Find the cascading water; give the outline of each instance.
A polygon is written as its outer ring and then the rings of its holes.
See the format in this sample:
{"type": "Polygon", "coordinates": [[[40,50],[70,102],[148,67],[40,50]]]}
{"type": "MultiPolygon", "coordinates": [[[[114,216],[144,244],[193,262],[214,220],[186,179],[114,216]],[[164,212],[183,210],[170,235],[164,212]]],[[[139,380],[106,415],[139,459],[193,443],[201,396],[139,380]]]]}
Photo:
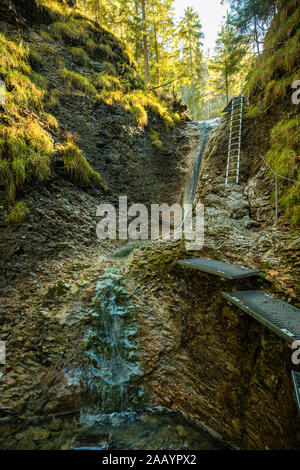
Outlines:
{"type": "Polygon", "coordinates": [[[97,408],[103,413],[127,411],[143,403],[144,395],[142,388],[137,385],[142,375],[139,365],[136,340],[137,330],[132,304],[123,284],[123,278],[119,272],[120,267],[116,264],[111,266],[96,284],[96,290],[93,308],[91,314],[93,318],[93,328],[86,333],[87,353],[90,362],[89,373],[89,388],[97,388],[98,398],[97,408]]]}
{"type": "MultiPolygon", "coordinates": [[[[192,204],[194,200],[197,188],[198,179],[202,161],[207,142],[210,134],[213,129],[217,127],[220,121],[220,118],[216,118],[210,120],[204,121],[200,121],[191,123],[196,129],[197,134],[201,137],[201,144],[200,149],[195,160],[192,172],[185,189],[184,196],[184,204],[192,204]]],[[[186,214],[185,212],[184,217],[185,221],[186,214]]]]}

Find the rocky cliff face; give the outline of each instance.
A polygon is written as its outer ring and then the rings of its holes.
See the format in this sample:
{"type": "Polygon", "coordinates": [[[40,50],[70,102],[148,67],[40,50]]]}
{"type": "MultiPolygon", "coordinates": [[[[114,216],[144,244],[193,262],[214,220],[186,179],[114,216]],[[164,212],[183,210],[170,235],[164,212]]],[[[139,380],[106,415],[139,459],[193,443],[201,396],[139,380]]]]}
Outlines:
{"type": "MultiPolygon", "coordinates": [[[[71,85],[63,76],[63,69],[76,74],[78,80],[90,81],[90,87],[95,85],[95,74],[114,80],[129,80],[129,90],[143,92],[144,87],[122,44],[111,34],[77,15],[73,16],[66,10],[65,15],[33,0],[29,9],[28,2],[19,1],[1,3],[0,23],[3,36],[17,45],[21,40],[25,50],[29,50],[30,76],[45,88],[42,92],[45,111],[50,111],[57,124],[47,124],[45,112],[39,115],[39,124],[43,132],[47,132],[56,149],[66,139],[72,136],[92,167],[100,173],[108,188],[106,192],[94,185],[87,188],[82,184],[75,184],[63,167],[63,161],[57,149],[52,163],[51,174],[46,184],[26,184],[19,192],[18,197],[24,199],[29,210],[26,220],[21,224],[7,224],[8,206],[3,201],[0,207],[0,224],[2,235],[0,245],[2,259],[1,268],[1,288],[10,285],[21,286],[28,274],[42,270],[60,256],[65,258],[69,252],[80,252],[90,245],[97,246],[95,213],[100,202],[112,202],[117,204],[119,195],[127,195],[130,202],[154,203],[162,201],[172,203],[179,201],[189,166],[188,154],[191,147],[186,134],[179,125],[167,128],[163,118],[152,110],[148,110],[148,123],[146,127],[135,122],[131,114],[118,103],[108,103],[93,96],[80,83],[71,85]],[[154,136],[159,144],[153,144],[154,136]]],[[[30,109],[20,108],[25,119],[36,116],[30,109]]],[[[180,103],[174,103],[174,109],[184,114],[185,110],[180,103]]],[[[0,197],[4,200],[4,187],[0,186],[0,197]]],[[[7,126],[3,109],[3,123],[7,126]]]]}
{"type": "MultiPolygon", "coordinates": [[[[205,205],[205,239],[203,251],[187,252],[183,242],[153,242],[131,256],[128,273],[132,279],[129,284],[134,295],[141,332],[141,347],[146,386],[151,392],[154,403],[181,409],[219,433],[225,439],[242,449],[287,449],[300,447],[300,430],[291,377],[291,351],[281,339],[235,307],[227,305],[221,292],[244,290],[263,290],[299,307],[299,237],[274,226],[274,209],[270,203],[271,186],[266,170],[259,165],[259,147],[251,146],[245,138],[244,149],[256,153],[251,157],[254,163],[250,165],[250,152],[246,160],[244,150],[241,173],[245,180],[240,186],[224,186],[228,138],[228,123],[224,118],[209,140],[204,157],[195,200],[205,205]],[[177,265],[177,260],[201,256],[262,270],[259,279],[239,281],[223,281],[215,276],[195,271],[187,271],[177,265]]],[[[245,123],[245,133],[254,132],[245,123]]]]}
{"type": "Polygon", "coordinates": [[[285,235],[271,229],[265,230],[253,229],[249,213],[249,204],[240,186],[229,189],[215,185],[212,192],[206,196],[206,236],[203,250],[197,253],[187,252],[183,243],[154,242],[132,255],[128,272],[132,278],[129,285],[134,297],[141,334],[141,349],[146,388],[151,391],[153,403],[182,410],[216,431],[225,439],[242,449],[288,449],[300,447],[300,430],[291,377],[291,352],[285,343],[274,334],[238,309],[227,304],[221,293],[242,290],[262,289],[297,305],[299,272],[297,261],[299,254],[299,237],[289,238],[288,244],[285,235]],[[187,271],[175,264],[178,260],[202,255],[227,262],[261,269],[262,277],[256,280],[224,281],[215,276],[195,271],[187,271]]]}

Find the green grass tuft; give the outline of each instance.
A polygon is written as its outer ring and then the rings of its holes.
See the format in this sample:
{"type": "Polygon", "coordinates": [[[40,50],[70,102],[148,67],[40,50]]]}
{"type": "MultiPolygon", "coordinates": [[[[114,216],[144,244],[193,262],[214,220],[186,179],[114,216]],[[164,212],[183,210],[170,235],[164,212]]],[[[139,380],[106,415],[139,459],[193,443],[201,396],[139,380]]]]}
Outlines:
{"type": "Polygon", "coordinates": [[[72,141],[70,140],[57,147],[63,159],[64,165],[69,176],[74,183],[80,184],[87,187],[95,185],[100,186],[106,190],[107,186],[103,182],[101,177],[99,173],[94,170],[86,159],[82,150],[72,141]]]}
{"type": "Polygon", "coordinates": [[[89,61],[89,57],[85,51],[82,48],[78,47],[72,47],[71,49],[71,53],[74,60],[77,64],[82,65],[86,65],[89,61]]]}
{"type": "Polygon", "coordinates": [[[23,222],[29,214],[29,210],[26,204],[23,200],[17,202],[7,217],[7,222],[11,224],[19,224],[23,222]]]}
{"type": "Polygon", "coordinates": [[[95,96],[97,92],[96,89],[91,83],[88,78],[81,75],[75,72],[69,70],[65,68],[62,72],[62,76],[65,82],[72,87],[83,92],[84,93],[90,96],[95,96]]]}

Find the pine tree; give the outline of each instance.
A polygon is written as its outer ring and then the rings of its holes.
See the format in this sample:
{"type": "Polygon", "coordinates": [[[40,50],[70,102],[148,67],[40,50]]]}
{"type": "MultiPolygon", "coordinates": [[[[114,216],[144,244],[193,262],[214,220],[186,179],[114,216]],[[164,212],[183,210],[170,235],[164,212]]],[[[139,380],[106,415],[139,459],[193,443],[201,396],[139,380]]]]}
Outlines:
{"type": "Polygon", "coordinates": [[[232,19],[241,34],[246,34],[253,38],[258,53],[260,53],[260,46],[262,43],[271,19],[274,16],[278,2],[275,0],[227,0],[231,8],[232,19]]]}
{"type": "Polygon", "coordinates": [[[226,22],[222,27],[216,43],[216,53],[211,60],[209,65],[210,79],[210,83],[211,87],[220,92],[225,94],[227,102],[228,104],[230,98],[230,94],[234,89],[235,84],[242,67],[242,60],[247,53],[248,47],[244,45],[245,41],[238,32],[236,27],[232,23],[229,15],[226,22]]]}
{"type": "Polygon", "coordinates": [[[191,98],[191,107],[194,120],[197,120],[197,107],[200,98],[199,87],[201,81],[202,63],[203,57],[201,47],[202,46],[201,39],[204,37],[198,13],[192,8],[192,7],[188,7],[185,11],[184,17],[183,17],[178,26],[178,43],[180,51],[179,63],[179,67],[182,71],[182,84],[190,89],[185,91],[185,99],[188,100],[191,98]]]}

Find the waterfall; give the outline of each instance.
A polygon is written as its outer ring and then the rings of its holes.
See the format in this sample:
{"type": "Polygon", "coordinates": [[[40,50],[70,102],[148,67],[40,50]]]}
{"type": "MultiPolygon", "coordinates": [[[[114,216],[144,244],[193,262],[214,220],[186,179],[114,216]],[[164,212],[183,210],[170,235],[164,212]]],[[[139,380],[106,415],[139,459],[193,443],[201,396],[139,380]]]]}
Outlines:
{"type": "Polygon", "coordinates": [[[143,391],[138,385],[138,381],[142,374],[139,368],[139,364],[136,340],[137,330],[133,309],[129,296],[123,284],[124,277],[119,273],[120,268],[117,264],[109,267],[106,272],[97,283],[92,313],[94,328],[88,332],[86,340],[89,346],[87,353],[89,358],[90,365],[89,370],[90,386],[97,389],[98,397],[98,409],[103,413],[127,411],[138,405],[143,399],[143,391]]]}
{"type": "Polygon", "coordinates": [[[216,118],[210,120],[194,122],[192,125],[197,127],[197,131],[201,138],[201,145],[198,153],[194,163],[192,173],[189,179],[185,189],[184,203],[189,204],[193,203],[197,188],[199,174],[204,153],[211,131],[217,127],[220,121],[220,118],[216,118]]]}
{"type": "MultiPolygon", "coordinates": [[[[199,174],[203,157],[211,130],[216,128],[220,122],[220,118],[216,118],[210,120],[194,122],[193,121],[192,125],[197,127],[197,132],[201,137],[201,146],[194,163],[191,175],[185,188],[184,195],[184,204],[192,204],[194,200],[197,188],[199,174]]],[[[182,223],[184,223],[188,214],[188,210],[185,210],[183,217],[182,223]]]]}

